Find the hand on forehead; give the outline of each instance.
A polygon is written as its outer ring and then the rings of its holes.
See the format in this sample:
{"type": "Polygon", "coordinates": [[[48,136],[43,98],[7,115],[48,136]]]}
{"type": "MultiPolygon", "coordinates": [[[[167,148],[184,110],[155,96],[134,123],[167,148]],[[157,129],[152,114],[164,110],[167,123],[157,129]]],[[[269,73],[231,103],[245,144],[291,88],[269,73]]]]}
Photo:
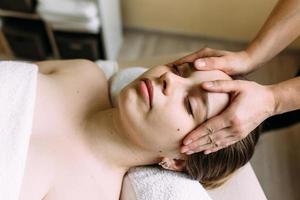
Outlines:
{"type": "MultiPolygon", "coordinates": [[[[218,114],[228,105],[229,101],[229,95],[225,93],[215,93],[204,91],[201,92],[206,93],[207,97],[207,104],[208,112],[207,117],[208,119],[218,114]]],[[[190,78],[196,83],[194,84],[199,84],[199,89],[200,87],[201,89],[200,84],[207,81],[222,80],[233,80],[230,76],[223,72],[218,70],[204,71],[195,71],[195,70],[190,74],[190,78]]]]}

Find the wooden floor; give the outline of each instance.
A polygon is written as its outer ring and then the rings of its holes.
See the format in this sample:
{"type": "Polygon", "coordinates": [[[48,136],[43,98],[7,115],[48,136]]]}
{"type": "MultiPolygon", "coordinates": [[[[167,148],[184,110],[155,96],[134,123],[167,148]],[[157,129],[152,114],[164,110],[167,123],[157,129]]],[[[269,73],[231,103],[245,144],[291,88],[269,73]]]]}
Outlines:
{"type": "MultiPolygon", "coordinates": [[[[251,163],[262,186],[269,200],[300,200],[300,123],[293,126],[277,131],[273,131],[262,135],[251,163]]],[[[145,58],[182,53],[188,53],[206,46],[212,48],[225,49],[234,51],[243,49],[246,44],[203,38],[199,38],[150,32],[131,30],[125,30],[124,43],[118,59],[120,61],[126,61],[137,60],[145,58]]],[[[288,79],[294,76],[300,65],[300,51],[287,51],[282,53],[267,63],[259,70],[248,76],[249,79],[254,80],[262,84],[269,84],[288,79]]]]}

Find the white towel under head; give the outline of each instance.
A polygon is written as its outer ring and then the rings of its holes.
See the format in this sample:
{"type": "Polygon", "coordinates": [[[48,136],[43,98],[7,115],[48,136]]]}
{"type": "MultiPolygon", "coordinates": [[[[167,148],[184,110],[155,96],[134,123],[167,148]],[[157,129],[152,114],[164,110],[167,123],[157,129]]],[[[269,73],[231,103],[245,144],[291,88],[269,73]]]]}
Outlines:
{"type": "MultiPolygon", "coordinates": [[[[211,200],[211,199],[206,191],[199,182],[195,181],[185,174],[162,169],[158,167],[138,167],[130,169],[127,176],[125,178],[124,183],[132,185],[135,195],[135,200],[211,200]]],[[[134,200],[128,198],[124,193],[121,200],[134,200]]]]}

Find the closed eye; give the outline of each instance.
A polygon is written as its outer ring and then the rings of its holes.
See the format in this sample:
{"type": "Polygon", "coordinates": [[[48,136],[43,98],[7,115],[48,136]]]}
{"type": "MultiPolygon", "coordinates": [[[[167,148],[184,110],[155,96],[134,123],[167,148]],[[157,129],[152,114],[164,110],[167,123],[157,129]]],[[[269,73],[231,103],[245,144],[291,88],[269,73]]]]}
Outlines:
{"type": "Polygon", "coordinates": [[[183,77],[183,75],[181,71],[179,69],[177,65],[173,65],[172,68],[174,70],[172,70],[174,74],[179,75],[177,76],[183,77]]]}
{"type": "Polygon", "coordinates": [[[189,114],[193,116],[194,117],[193,111],[192,108],[190,101],[188,97],[186,97],[185,100],[185,106],[188,113],[189,114]]]}

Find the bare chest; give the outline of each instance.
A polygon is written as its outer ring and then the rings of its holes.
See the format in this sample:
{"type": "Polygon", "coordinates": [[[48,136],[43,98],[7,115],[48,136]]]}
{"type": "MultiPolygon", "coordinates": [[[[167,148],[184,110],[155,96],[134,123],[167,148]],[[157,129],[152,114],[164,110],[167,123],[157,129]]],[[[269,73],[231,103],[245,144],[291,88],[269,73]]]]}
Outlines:
{"type": "Polygon", "coordinates": [[[63,200],[67,199],[78,200],[86,199],[97,200],[102,199],[115,200],[119,199],[123,175],[123,174],[118,171],[113,169],[92,156],[88,148],[86,148],[78,138],[71,135],[67,135],[57,139],[50,137],[46,141],[42,141],[39,137],[32,137],[27,160],[21,195],[21,200],[25,200],[29,199],[34,200],[63,200]]]}
{"type": "Polygon", "coordinates": [[[85,148],[79,135],[82,133],[82,124],[88,113],[96,109],[105,109],[110,107],[106,82],[99,80],[95,74],[89,78],[82,78],[74,73],[73,75],[59,76],[54,79],[41,75],[38,76],[32,131],[28,152],[20,199],[25,200],[29,199],[36,200],[45,199],[49,200],[70,199],[118,199],[123,175],[104,166],[99,168],[100,165],[90,156],[89,151],[85,148]]]}
{"type": "Polygon", "coordinates": [[[99,163],[93,163],[93,161],[86,157],[85,160],[80,160],[81,164],[74,162],[69,162],[64,164],[69,165],[62,168],[56,174],[54,184],[55,185],[51,186],[47,194],[44,198],[44,200],[66,200],[64,199],[80,200],[84,199],[95,200],[103,199],[108,200],[118,200],[120,194],[122,182],[123,175],[122,173],[118,173],[112,169],[99,165],[99,163]]]}

